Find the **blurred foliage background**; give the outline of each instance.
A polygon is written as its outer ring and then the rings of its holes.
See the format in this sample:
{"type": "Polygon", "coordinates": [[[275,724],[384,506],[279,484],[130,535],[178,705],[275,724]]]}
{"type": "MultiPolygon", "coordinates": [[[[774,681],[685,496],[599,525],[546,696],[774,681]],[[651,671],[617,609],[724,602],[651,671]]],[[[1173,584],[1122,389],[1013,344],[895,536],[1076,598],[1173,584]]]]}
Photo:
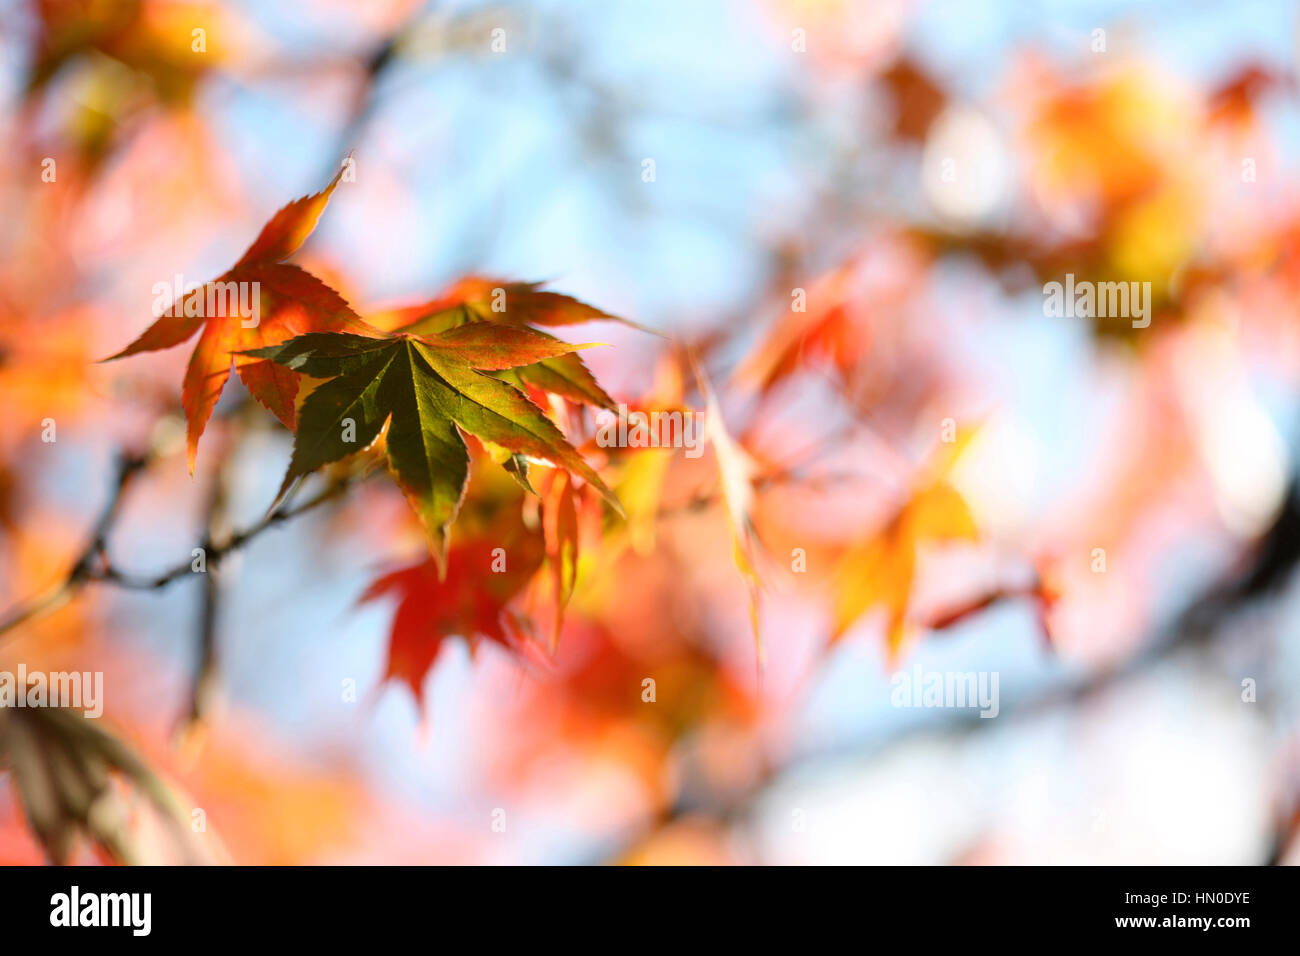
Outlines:
{"type": "MultiPolygon", "coordinates": [[[[12,0],[0,4],[0,216],[0,669],[103,671],[105,719],[1,711],[0,861],[940,863],[1258,863],[1296,860],[1300,804],[1297,403],[1300,392],[1300,213],[1295,6],[1262,1],[1177,3],[783,0],[653,4],[12,0]],[[444,594],[418,571],[424,545],[393,489],[364,480],[233,550],[204,578],[131,591],[93,578],[104,557],[147,578],[263,517],[288,459],[290,435],[232,386],[189,478],[178,404],[185,349],[96,365],[147,326],[155,283],[218,276],[287,199],[320,189],[351,149],[357,165],[300,258],[369,317],[435,297],[468,274],[539,280],[662,334],[606,323],[577,335],[611,344],[583,354],[608,394],[637,408],[706,408],[723,435],[699,461],[660,451],[600,459],[630,513],[622,522],[584,501],[577,580],[554,657],[464,640],[482,619],[442,614],[454,595],[486,586],[471,573],[444,594]],[[1080,280],[1151,282],[1152,323],[1044,315],[1043,286],[1070,273],[1080,280]],[[1000,713],[893,706],[891,675],[912,670],[998,674],[1000,713]]],[[[497,541],[536,550],[520,577],[490,583],[492,604],[549,631],[551,566],[537,502],[480,454],[457,536],[463,557],[497,541]]]]}

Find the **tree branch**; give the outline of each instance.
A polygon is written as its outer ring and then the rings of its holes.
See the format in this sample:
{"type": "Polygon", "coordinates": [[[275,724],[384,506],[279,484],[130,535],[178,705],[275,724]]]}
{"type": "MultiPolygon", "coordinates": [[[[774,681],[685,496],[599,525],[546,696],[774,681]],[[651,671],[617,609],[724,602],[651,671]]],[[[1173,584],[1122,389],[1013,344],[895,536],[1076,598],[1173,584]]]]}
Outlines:
{"type": "MultiPolygon", "coordinates": [[[[114,566],[107,555],[107,540],[116,522],[126,489],[132,477],[149,463],[152,457],[124,454],[120,458],[113,490],[80,555],[65,577],[46,590],[14,608],[0,620],[0,642],[23,624],[52,612],[75,596],[90,582],[101,582],[129,590],[157,590],[192,572],[192,559],[186,558],[167,570],[151,576],[126,572],[114,566]]],[[[342,495],[353,483],[352,477],[343,477],[332,481],[313,497],[294,507],[283,506],[252,525],[233,534],[223,543],[215,544],[207,536],[201,544],[208,563],[216,564],[224,556],[240,549],[267,530],[308,512],[342,495]]]]}
{"type": "MultiPolygon", "coordinates": [[[[282,507],[270,513],[258,522],[231,535],[224,544],[215,544],[207,538],[198,546],[203,548],[208,564],[219,563],[223,557],[240,549],[267,530],[308,512],[338,497],[352,485],[351,479],[343,478],[330,483],[316,495],[299,505],[291,507],[282,507]]],[[[193,573],[192,559],[183,559],[174,566],[153,576],[125,572],[107,563],[92,573],[91,580],[102,581],[127,590],[160,590],[177,579],[193,573]]]]}
{"type": "Polygon", "coordinates": [[[43,592],[14,609],[0,620],[0,637],[29,621],[37,619],[59,608],[74,596],[94,574],[97,563],[103,560],[107,538],[117,520],[126,490],[135,474],[144,468],[152,458],[152,454],[135,454],[123,452],[119,454],[114,482],[108,501],[93,527],[85,545],[67,575],[43,592]]]}
{"type": "MultiPolygon", "coordinates": [[[[766,762],[762,773],[741,790],[711,804],[700,805],[680,803],[669,806],[644,825],[624,836],[611,851],[608,847],[593,862],[615,862],[626,857],[663,829],[688,817],[700,816],[730,827],[748,820],[757,803],[778,781],[827,760],[854,760],[862,764],[878,760],[895,747],[934,735],[960,740],[1005,723],[981,718],[978,709],[950,709],[939,720],[911,722],[882,736],[791,754],[779,760],[766,762]]],[[[1143,650],[1111,666],[1000,702],[999,718],[1012,713],[1021,720],[1091,701],[1125,680],[1144,674],[1181,654],[1205,653],[1233,635],[1230,627],[1207,629],[1184,626],[1185,615],[1179,615],[1168,625],[1156,629],[1155,635],[1143,650]]],[[[1267,863],[1275,864],[1300,828],[1300,809],[1278,836],[1267,863]]],[[[1032,598],[1032,588],[1018,594],[1009,593],[1003,596],[1032,598]]],[[[965,610],[946,625],[968,616],[965,610]]]]}
{"type": "MultiPolygon", "coordinates": [[[[182,719],[182,728],[198,721],[207,712],[216,677],[216,643],[218,610],[222,595],[222,570],[217,559],[208,566],[205,546],[203,591],[199,607],[197,661],[191,686],[190,703],[187,715],[182,719]]],[[[228,441],[223,449],[205,510],[205,541],[219,546],[227,543],[229,531],[228,508],[232,465],[238,441],[232,444],[228,441]]]]}

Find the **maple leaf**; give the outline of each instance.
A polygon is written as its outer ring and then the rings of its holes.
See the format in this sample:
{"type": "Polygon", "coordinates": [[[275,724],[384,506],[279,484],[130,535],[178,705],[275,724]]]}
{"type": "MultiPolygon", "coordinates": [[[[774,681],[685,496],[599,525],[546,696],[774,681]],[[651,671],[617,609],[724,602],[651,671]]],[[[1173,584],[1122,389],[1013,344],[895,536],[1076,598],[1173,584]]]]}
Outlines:
{"type": "Polygon", "coordinates": [[[461,636],[474,648],[485,638],[522,655],[530,645],[524,622],[506,607],[525,586],[542,563],[542,545],[536,532],[521,532],[506,539],[503,566],[496,565],[501,538],[477,539],[452,547],[445,572],[432,558],[378,577],[361,596],[362,603],[395,596],[397,604],[390,631],[385,678],[407,683],[419,704],[423,702],[422,684],[448,637],[461,636]]]}
{"type": "Polygon", "coordinates": [[[347,164],[343,165],[325,190],[290,202],[273,216],[238,262],[222,276],[186,294],[128,347],[102,361],[110,361],[148,351],[163,350],[182,343],[202,328],[183,380],[182,403],[187,421],[188,467],[193,475],[198,442],[234,366],[250,394],[291,430],[295,427],[295,400],[298,388],[298,377],[271,362],[250,355],[251,350],[277,344],[293,336],[312,331],[335,331],[374,335],[380,334],[361,320],[339,294],[309,272],[282,261],[297,251],[314,229],[347,164]],[[242,317],[233,306],[239,298],[250,299],[256,289],[256,314],[242,317]]]}
{"type": "MultiPolygon", "coordinates": [[[[655,334],[652,330],[594,307],[570,296],[541,289],[541,282],[509,282],[498,278],[471,276],[460,279],[432,301],[371,316],[371,323],[400,332],[419,334],[438,333],[470,322],[488,322],[531,329],[544,336],[535,326],[554,327],[601,320],[615,322],[655,334]]],[[[557,395],[576,403],[613,410],[617,407],[577,354],[564,354],[521,368],[500,372],[498,376],[525,389],[531,388],[557,395]]]]}
{"type": "MultiPolygon", "coordinates": [[[[674,451],[667,448],[617,448],[619,472],[615,488],[627,515],[623,525],[626,535],[626,542],[637,554],[646,555],[653,552],[656,540],[661,500],[674,451]]],[[[648,415],[658,412],[680,412],[684,414],[689,411],[684,401],[686,366],[688,362],[687,349],[675,349],[662,354],[656,363],[653,385],[640,402],[629,403],[629,414],[638,411],[648,415]]]]}
{"type": "Polygon", "coordinates": [[[392,329],[406,331],[437,331],[470,321],[491,321],[505,324],[555,327],[600,320],[617,322],[639,329],[643,327],[564,294],[541,289],[543,282],[514,282],[487,276],[466,276],[455,282],[434,299],[421,304],[394,310],[388,314],[392,329]]]}
{"type": "Polygon", "coordinates": [[[551,640],[551,653],[556,650],[566,607],[573,593],[576,582],[579,552],[579,524],[576,489],[567,471],[556,470],[546,491],[542,511],[543,534],[546,545],[546,557],[550,568],[554,591],[555,612],[551,640]]]}
{"type": "Polygon", "coordinates": [[[583,478],[619,509],[617,499],[551,420],[518,389],[484,372],[530,364],[584,347],[527,330],[477,322],[425,337],[403,333],[380,338],[340,333],[311,333],[251,353],[308,376],[331,379],[311,393],[302,403],[292,457],[276,502],[300,477],[369,446],[387,422],[386,451],[389,470],[422,523],[439,566],[445,565],[448,529],[459,508],[468,481],[469,455],[460,430],[524,458],[550,464],[583,478]]]}
{"type": "Polygon", "coordinates": [[[845,380],[860,365],[872,339],[861,292],[860,264],[852,260],[818,281],[807,293],[808,306],[805,311],[791,312],[770,328],[736,371],[736,379],[766,393],[790,377],[811,359],[828,364],[845,380]]]}
{"type": "Polygon", "coordinates": [[[692,364],[699,388],[706,402],[704,432],[713,447],[719,473],[719,485],[732,542],[733,560],[745,583],[749,598],[749,613],[759,666],[764,665],[765,653],[760,630],[759,597],[762,584],[754,560],[756,534],[751,513],[753,508],[755,467],[752,459],[726,429],[719,402],[707,377],[697,362],[692,358],[692,364]]]}
{"type": "Polygon", "coordinates": [[[883,606],[887,613],[887,646],[891,660],[897,656],[909,634],[907,615],[911,597],[919,547],[931,542],[974,541],[978,539],[977,527],[965,501],[946,477],[952,465],[971,437],[967,433],[929,468],[929,475],[880,532],[862,545],[851,548],[842,558],[837,569],[836,596],[833,609],[832,642],[839,640],[861,616],[876,606],[883,606]]]}

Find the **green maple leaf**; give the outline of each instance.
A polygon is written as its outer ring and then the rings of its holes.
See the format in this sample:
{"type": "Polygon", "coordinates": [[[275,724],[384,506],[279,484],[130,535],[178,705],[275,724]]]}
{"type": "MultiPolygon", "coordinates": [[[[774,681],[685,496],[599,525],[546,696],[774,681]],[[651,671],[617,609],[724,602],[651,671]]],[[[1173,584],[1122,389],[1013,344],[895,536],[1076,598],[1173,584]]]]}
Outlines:
{"type": "MultiPolygon", "coordinates": [[[[458,281],[446,295],[420,306],[410,307],[402,311],[410,321],[398,327],[395,331],[423,335],[442,332],[469,323],[488,322],[526,329],[550,338],[534,325],[561,326],[596,320],[608,320],[647,331],[644,327],[609,314],[567,295],[542,290],[539,282],[517,282],[474,276],[458,281]],[[492,309],[491,299],[499,291],[501,311],[492,309]]],[[[529,386],[558,395],[570,401],[615,411],[617,407],[578,355],[569,353],[554,356],[523,367],[497,372],[497,377],[523,388],[529,386]]]]}
{"type": "Polygon", "coordinates": [[[468,480],[469,458],[461,430],[502,448],[519,458],[552,464],[584,479],[621,510],[611,491],[545,414],[514,386],[487,373],[533,365],[589,346],[572,344],[529,330],[476,321],[433,335],[400,334],[378,338],[346,333],[307,333],[280,344],[249,353],[309,376],[329,379],[306,398],[300,410],[293,452],[277,503],[298,479],[323,466],[351,455],[375,441],[387,421],[387,455],[389,471],[423,524],[440,566],[445,559],[448,531],[462,500],[468,480]]]}

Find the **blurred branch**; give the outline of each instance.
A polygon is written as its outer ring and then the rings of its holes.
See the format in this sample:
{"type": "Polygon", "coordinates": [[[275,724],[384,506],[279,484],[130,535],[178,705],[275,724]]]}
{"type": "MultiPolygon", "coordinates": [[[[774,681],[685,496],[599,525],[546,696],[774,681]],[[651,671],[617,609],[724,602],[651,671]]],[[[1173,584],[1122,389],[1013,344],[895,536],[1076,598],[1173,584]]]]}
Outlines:
{"type": "MultiPolygon", "coordinates": [[[[781,469],[755,477],[752,483],[755,490],[764,490],[776,487],[798,485],[805,489],[819,490],[829,486],[863,480],[863,475],[851,472],[836,472],[813,477],[800,474],[793,469],[781,469]]],[[[710,491],[701,491],[680,503],[661,508],[656,516],[661,519],[704,510],[722,504],[721,490],[717,489],[710,491]]]]}
{"type": "Polygon", "coordinates": [[[1289,855],[1290,848],[1300,840],[1300,798],[1293,797],[1290,802],[1290,812],[1282,816],[1277,826],[1265,865],[1273,866],[1284,865],[1289,855]]]}
{"type": "Polygon", "coordinates": [[[151,461],[152,453],[141,455],[124,452],[119,455],[114,483],[107,503],[96,522],[82,551],[67,575],[44,592],[16,608],[0,620],[0,637],[31,620],[37,619],[59,608],[78,592],[94,576],[96,565],[103,560],[108,536],[117,519],[126,490],[135,474],[144,468],[151,461]]]}
{"type": "MultiPolygon", "coordinates": [[[[197,661],[191,688],[190,705],[185,723],[197,722],[206,711],[215,679],[217,617],[222,591],[222,571],[218,561],[206,566],[199,611],[197,661]]],[[[205,510],[205,540],[218,546],[226,544],[229,531],[228,507],[232,467],[238,445],[237,438],[233,443],[227,442],[223,449],[205,510]]]]}
{"type": "Polygon", "coordinates": [[[337,141],[337,147],[329,158],[323,178],[332,177],[337,168],[338,157],[348,154],[356,145],[364,129],[374,115],[377,99],[376,93],[381,78],[398,58],[403,47],[409,43],[428,15],[428,8],[433,4],[426,4],[426,9],[419,10],[378,44],[366,58],[362,81],[355,94],[337,141]]]}
{"type": "MultiPolygon", "coordinates": [[[[125,490],[132,475],[147,465],[148,459],[126,455],[121,460],[113,493],[84,550],[65,578],[46,591],[22,604],[0,619],[0,640],[24,623],[57,609],[78,593],[90,582],[102,582],[130,590],[159,590],[178,579],[194,573],[192,558],[185,558],[169,569],[152,576],[129,573],[115,567],[107,556],[106,542],[115,522],[125,490]]],[[[208,564],[215,565],[225,556],[240,549],[266,531],[310,511],[342,495],[354,483],[350,475],[331,480],[319,493],[295,507],[283,506],[252,525],[232,534],[222,543],[215,543],[207,536],[200,544],[208,564]]]]}
{"type": "MultiPolygon", "coordinates": [[[[231,535],[224,544],[218,544],[205,537],[199,546],[204,550],[206,562],[211,565],[219,563],[222,558],[240,549],[267,530],[310,511],[342,495],[352,484],[351,478],[341,478],[331,482],[317,494],[301,504],[293,507],[282,507],[270,513],[258,522],[231,535]]],[[[193,573],[192,559],[183,559],[174,566],[154,576],[127,573],[106,563],[91,575],[92,580],[102,581],[125,589],[138,590],[160,590],[177,579],[193,573]]]]}
{"type": "MultiPolygon", "coordinates": [[[[624,859],[663,828],[692,817],[702,817],[728,826],[743,822],[775,783],[808,767],[833,759],[851,759],[863,764],[882,758],[887,752],[907,742],[936,735],[963,738],[1000,725],[998,721],[981,718],[979,709],[953,709],[944,711],[938,720],[912,723],[882,737],[797,754],[784,761],[767,761],[761,774],[746,787],[711,805],[677,804],[663,812],[603,858],[615,862],[624,859]]],[[[1151,642],[1143,651],[1115,665],[1092,672],[1080,680],[1061,683],[1042,691],[999,702],[999,717],[1011,713],[1025,719],[1064,707],[1078,707],[1123,682],[1181,654],[1207,650],[1226,638],[1232,629],[1226,627],[1209,630],[1181,627],[1184,617],[1180,615],[1164,632],[1173,635],[1151,642]]],[[[1283,829],[1267,863],[1275,863],[1300,825],[1292,824],[1295,830],[1283,829]]]]}
{"type": "Polygon", "coordinates": [[[1181,626],[1189,630],[1206,631],[1218,627],[1226,617],[1240,607],[1259,599],[1275,595],[1290,581],[1300,560],[1300,469],[1293,472],[1286,490],[1283,503],[1272,523],[1257,540],[1250,553],[1247,565],[1233,578],[1226,580],[1188,607],[1181,619],[1181,626]]]}

